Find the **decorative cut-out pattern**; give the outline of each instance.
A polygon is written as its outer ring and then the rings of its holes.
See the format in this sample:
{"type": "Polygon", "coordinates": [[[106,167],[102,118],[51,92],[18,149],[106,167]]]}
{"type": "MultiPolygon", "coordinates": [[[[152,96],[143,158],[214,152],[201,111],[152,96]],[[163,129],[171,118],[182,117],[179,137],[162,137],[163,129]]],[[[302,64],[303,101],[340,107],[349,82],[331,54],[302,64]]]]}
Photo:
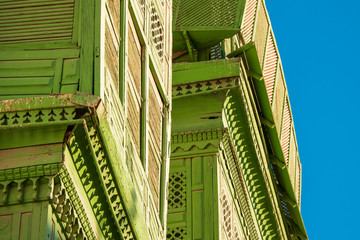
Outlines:
{"type": "MultiPolygon", "coordinates": [[[[240,224],[241,212],[239,216],[235,206],[235,202],[232,199],[236,197],[232,194],[236,194],[232,186],[231,182],[229,182],[230,185],[227,184],[228,182],[224,172],[223,166],[220,171],[220,196],[219,203],[220,207],[221,225],[222,235],[227,237],[223,239],[232,240],[240,240],[245,239],[245,235],[242,230],[240,224]]],[[[246,230],[247,226],[243,224],[243,225],[246,230]]],[[[223,163],[226,159],[222,159],[223,163]]]]}
{"type": "Polygon", "coordinates": [[[174,173],[170,173],[169,182],[169,194],[168,203],[169,209],[180,208],[184,208],[186,205],[186,177],[185,172],[172,172],[174,173]]]}
{"type": "Polygon", "coordinates": [[[76,133],[70,140],[68,146],[73,157],[74,164],[78,173],[87,196],[92,206],[97,222],[103,224],[100,224],[101,231],[106,239],[120,238],[115,225],[112,218],[108,217],[112,215],[109,210],[109,206],[105,203],[107,202],[104,192],[99,187],[95,187],[95,185],[101,186],[97,173],[93,170],[95,166],[89,161],[85,161],[85,159],[91,159],[90,151],[87,146],[87,142],[84,141],[85,137],[84,135],[79,133],[80,130],[75,129],[76,133]]]}
{"type": "Polygon", "coordinates": [[[167,232],[167,236],[166,236],[168,240],[177,240],[186,239],[186,228],[185,226],[183,227],[178,227],[168,228],[167,232]]]}
{"type": "Polygon", "coordinates": [[[8,169],[0,170],[0,181],[7,181],[19,179],[34,178],[42,176],[49,176],[54,175],[58,173],[62,165],[63,164],[59,164],[53,163],[55,164],[41,165],[33,166],[17,168],[13,169],[8,169]]]}
{"type": "Polygon", "coordinates": [[[183,85],[174,85],[172,89],[172,93],[173,97],[179,97],[177,96],[196,94],[205,92],[209,91],[218,90],[223,88],[227,88],[235,86],[235,83],[237,78],[233,78],[217,79],[213,80],[191,83],[183,85]]]}
{"type": "Polygon", "coordinates": [[[7,125],[28,124],[32,123],[53,122],[71,120],[75,119],[76,113],[74,108],[55,108],[53,109],[31,110],[27,111],[11,112],[5,112],[0,115],[0,125],[7,125]]]}
{"type": "Polygon", "coordinates": [[[244,234],[250,239],[258,239],[255,224],[250,212],[249,204],[250,204],[249,200],[246,195],[245,190],[245,184],[237,164],[236,156],[234,155],[234,151],[229,134],[227,132],[224,136],[221,149],[225,155],[225,165],[229,172],[230,181],[233,183],[233,186],[236,193],[236,198],[242,210],[240,214],[241,214],[240,221],[242,225],[244,230],[244,234]]]}
{"type": "Polygon", "coordinates": [[[224,192],[222,193],[221,202],[222,209],[223,223],[226,235],[229,238],[227,239],[232,239],[231,236],[232,238],[231,232],[232,234],[232,228],[231,217],[232,219],[231,207],[229,204],[228,200],[224,192]]]}
{"type": "Polygon", "coordinates": [[[272,203],[271,200],[272,198],[266,190],[268,188],[269,180],[265,178],[266,174],[262,174],[264,168],[262,159],[258,154],[256,143],[253,138],[254,133],[252,132],[254,128],[249,123],[249,111],[248,106],[243,102],[237,100],[240,99],[244,99],[243,92],[239,93],[230,90],[227,95],[224,108],[225,118],[228,124],[236,155],[240,164],[239,164],[250,199],[252,205],[258,222],[261,234],[266,238],[273,235],[277,231],[276,224],[277,220],[273,215],[269,214],[269,209],[267,206],[272,203]],[[259,159],[259,161],[249,161],[255,158],[259,159]]]}
{"type": "Polygon", "coordinates": [[[155,2],[151,2],[151,10],[150,8],[151,14],[150,20],[151,22],[151,38],[155,46],[156,51],[161,62],[163,62],[164,52],[164,28],[162,23],[160,20],[158,12],[154,3],[155,2]]]}
{"type": "Polygon", "coordinates": [[[61,183],[59,177],[54,178],[53,197],[51,201],[52,206],[59,223],[63,226],[64,234],[70,239],[86,239],[83,229],[81,225],[78,217],[73,207],[66,191],[64,187],[61,183]]]}
{"type": "Polygon", "coordinates": [[[128,240],[135,239],[132,230],[128,217],[123,205],[118,188],[116,186],[113,175],[110,163],[103,147],[101,144],[101,140],[99,134],[94,126],[88,121],[88,126],[91,144],[93,149],[96,160],[96,166],[101,174],[102,180],[105,183],[104,186],[108,200],[111,205],[112,211],[115,215],[116,223],[120,230],[124,240],[128,240]]]}
{"type": "Polygon", "coordinates": [[[224,129],[210,129],[212,130],[198,131],[183,133],[176,133],[172,134],[171,139],[171,143],[174,144],[180,143],[193,142],[207,140],[217,139],[221,139],[225,131],[224,129]]]}
{"type": "Polygon", "coordinates": [[[78,219],[81,224],[82,228],[83,228],[88,240],[95,240],[96,238],[86,213],[84,207],[81,202],[68,172],[64,167],[60,172],[59,176],[61,181],[61,184],[64,188],[69,199],[72,207],[75,212],[78,219]]]}
{"type": "MultiPolygon", "coordinates": [[[[52,176],[42,176],[40,177],[36,177],[8,180],[0,182],[0,206],[5,205],[9,205],[30,202],[45,200],[49,200],[50,196],[51,189],[48,183],[49,183],[52,176]]],[[[19,169],[15,170],[18,171],[19,169]]]]}

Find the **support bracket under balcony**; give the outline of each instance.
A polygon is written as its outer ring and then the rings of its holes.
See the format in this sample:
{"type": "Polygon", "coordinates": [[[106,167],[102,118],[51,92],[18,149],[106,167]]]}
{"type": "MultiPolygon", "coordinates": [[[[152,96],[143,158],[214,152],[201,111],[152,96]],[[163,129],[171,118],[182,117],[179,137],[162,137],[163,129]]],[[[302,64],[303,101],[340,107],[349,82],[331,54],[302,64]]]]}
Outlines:
{"type": "Polygon", "coordinates": [[[196,48],[195,48],[193,43],[187,31],[183,31],[183,36],[184,36],[187,47],[190,57],[193,62],[197,61],[197,56],[198,52],[196,48]]]}

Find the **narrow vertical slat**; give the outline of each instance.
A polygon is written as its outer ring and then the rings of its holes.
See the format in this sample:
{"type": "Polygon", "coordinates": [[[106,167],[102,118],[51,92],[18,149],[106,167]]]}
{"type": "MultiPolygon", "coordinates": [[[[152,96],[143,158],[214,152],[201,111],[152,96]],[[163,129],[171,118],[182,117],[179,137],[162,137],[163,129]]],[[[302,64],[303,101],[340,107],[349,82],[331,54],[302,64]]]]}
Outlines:
{"type": "Polygon", "coordinates": [[[94,55],[95,21],[95,0],[89,0],[85,1],[81,1],[81,42],[80,65],[80,80],[79,91],[86,93],[93,94],[94,74],[93,75],[94,63],[94,55]]]}

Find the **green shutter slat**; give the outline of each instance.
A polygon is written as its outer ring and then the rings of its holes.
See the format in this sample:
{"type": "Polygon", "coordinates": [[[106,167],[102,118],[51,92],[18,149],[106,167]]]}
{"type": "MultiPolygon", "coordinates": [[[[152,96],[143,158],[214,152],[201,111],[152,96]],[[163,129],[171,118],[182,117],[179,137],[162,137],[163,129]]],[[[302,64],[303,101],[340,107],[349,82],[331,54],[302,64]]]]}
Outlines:
{"type": "Polygon", "coordinates": [[[8,1],[0,0],[0,44],[5,43],[13,43],[56,40],[67,40],[71,41],[72,37],[74,16],[74,0],[58,1],[42,0],[44,1],[8,1]]]}
{"type": "Polygon", "coordinates": [[[65,39],[69,39],[69,35],[65,33],[58,33],[56,34],[51,34],[53,35],[46,34],[42,35],[40,34],[34,37],[35,36],[24,36],[20,39],[16,37],[5,38],[1,40],[0,39],[0,43],[10,43],[11,41],[16,42],[22,42],[39,41],[56,40],[65,39]]]}
{"type": "Polygon", "coordinates": [[[32,18],[36,17],[47,16],[56,16],[59,18],[60,18],[65,14],[70,14],[71,17],[72,15],[72,9],[58,9],[58,11],[56,10],[47,11],[37,12],[32,12],[20,13],[22,12],[14,13],[9,13],[7,14],[3,12],[5,11],[1,11],[0,20],[10,20],[14,19],[14,20],[18,19],[29,20],[29,21],[33,19],[32,18]],[[61,14],[54,14],[56,13],[60,12],[59,13],[61,14]]]}
{"type": "Polygon", "coordinates": [[[10,27],[9,25],[2,22],[0,22],[1,29],[0,30],[1,31],[5,31],[10,29],[17,30],[15,29],[39,28],[46,27],[53,24],[57,26],[68,25],[72,25],[72,20],[67,18],[59,19],[54,19],[46,20],[42,19],[41,21],[34,21],[34,17],[30,23],[19,22],[17,23],[13,22],[10,27]]]}
{"type": "Polygon", "coordinates": [[[5,9],[20,8],[36,6],[43,6],[45,1],[47,5],[62,5],[67,3],[71,3],[75,2],[73,0],[55,1],[47,1],[49,0],[41,1],[22,1],[24,0],[20,1],[0,2],[0,9],[5,9]]]}
{"type": "MultiPolygon", "coordinates": [[[[10,31],[0,31],[1,36],[5,39],[5,38],[14,37],[21,33],[23,37],[32,36],[36,33],[36,35],[51,35],[51,33],[62,32],[62,31],[71,30],[72,28],[72,26],[59,26],[57,27],[49,27],[38,29],[25,29],[14,31],[8,30],[10,31]]],[[[60,34],[69,35],[69,33],[68,33],[62,33],[60,34]]]]}
{"type": "MultiPolygon", "coordinates": [[[[32,22],[23,21],[25,20],[24,18],[16,19],[9,19],[11,20],[5,19],[1,19],[0,24],[0,26],[9,26],[9,24],[16,26],[21,26],[21,24],[25,25],[34,24],[32,25],[39,24],[43,24],[47,23],[48,19],[50,21],[54,21],[54,22],[67,20],[72,22],[73,20],[73,15],[71,14],[63,14],[65,15],[57,16],[59,15],[51,16],[42,16],[38,17],[32,16],[29,18],[31,21],[32,22]]],[[[1,14],[1,10],[0,12],[1,14]]]]}
{"type": "Polygon", "coordinates": [[[21,31],[25,31],[23,32],[30,31],[36,31],[36,29],[53,28],[68,27],[72,28],[72,22],[67,19],[65,19],[61,21],[61,19],[57,20],[55,20],[51,22],[51,21],[44,24],[45,23],[39,22],[37,25],[36,23],[34,24],[32,23],[28,25],[20,24],[15,25],[11,26],[7,26],[1,27],[0,32],[0,34],[5,34],[8,32],[16,30],[20,32],[21,31]]]}

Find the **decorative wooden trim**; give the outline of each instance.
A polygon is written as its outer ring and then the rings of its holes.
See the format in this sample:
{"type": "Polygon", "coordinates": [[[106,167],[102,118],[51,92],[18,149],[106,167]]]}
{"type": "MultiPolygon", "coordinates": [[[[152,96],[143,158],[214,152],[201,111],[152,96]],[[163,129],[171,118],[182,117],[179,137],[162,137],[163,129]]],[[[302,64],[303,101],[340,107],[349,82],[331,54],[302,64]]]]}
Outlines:
{"type": "Polygon", "coordinates": [[[243,103],[237,99],[243,99],[239,92],[231,89],[227,96],[224,107],[224,112],[225,118],[228,124],[230,135],[234,145],[236,155],[239,161],[241,171],[244,178],[245,185],[250,198],[251,205],[254,210],[257,222],[258,222],[261,235],[265,238],[278,237],[280,240],[282,236],[281,230],[279,230],[276,217],[273,212],[269,207],[272,206],[265,181],[258,161],[255,161],[258,159],[253,141],[251,135],[244,103],[243,103]]]}
{"type": "Polygon", "coordinates": [[[85,234],[89,240],[92,239],[96,240],[96,237],[94,232],[90,224],[89,218],[87,216],[85,212],[84,206],[82,205],[77,192],[76,191],[75,187],[66,168],[62,168],[60,172],[59,177],[64,188],[70,201],[73,208],[80,222],[85,234]]]}
{"type": "Polygon", "coordinates": [[[49,185],[53,176],[42,176],[36,177],[10,180],[4,181],[0,181],[0,206],[31,202],[45,200],[49,200],[50,198],[51,187],[49,185]]]}
{"type": "Polygon", "coordinates": [[[237,77],[228,77],[230,78],[216,79],[206,81],[190,83],[181,85],[173,85],[172,92],[173,98],[177,98],[192,95],[204,94],[205,93],[210,93],[214,91],[218,91],[231,88],[235,86],[236,84],[237,77]]]}
{"type": "Polygon", "coordinates": [[[209,154],[215,154],[218,150],[219,144],[225,129],[210,129],[210,130],[190,132],[184,132],[176,133],[172,134],[171,139],[172,144],[171,145],[171,158],[179,157],[185,155],[195,155],[199,154],[203,155],[208,153],[209,154]]]}
{"type": "MultiPolygon", "coordinates": [[[[129,203],[129,194],[121,191],[128,191],[119,187],[119,183],[124,184],[128,179],[122,178],[122,180],[116,179],[114,171],[114,161],[110,161],[110,155],[114,157],[113,149],[109,154],[108,141],[113,141],[101,137],[102,131],[110,131],[104,127],[107,123],[104,109],[98,110],[99,98],[83,94],[74,95],[60,95],[28,99],[26,101],[12,100],[0,102],[1,109],[0,116],[2,128],[15,128],[27,126],[29,127],[60,123],[71,126],[64,134],[66,143],[70,151],[76,169],[88,199],[105,239],[147,239],[144,233],[147,231],[144,219],[140,217],[141,213],[130,213],[132,207],[124,204],[124,196],[129,203]],[[135,221],[144,221],[144,224],[135,221]],[[35,106],[30,103],[37,103],[35,106]]],[[[23,183],[29,179],[7,180],[13,177],[18,178],[20,174],[35,175],[34,171],[41,168],[23,168],[31,173],[24,173],[19,170],[0,172],[0,177],[8,181],[0,182],[0,186],[5,190],[1,191],[5,203],[8,198],[6,188],[16,186],[19,202],[23,201],[21,194],[23,183]]],[[[34,192],[34,199],[38,199],[37,194],[38,189],[37,184],[41,178],[31,179],[34,192]]],[[[50,167],[44,167],[44,174],[56,172],[50,167]]],[[[61,219],[70,212],[62,209],[61,214],[61,219]]],[[[64,231],[68,233],[69,223],[65,223],[64,231]]],[[[50,199],[50,190],[49,193],[45,199],[50,199]]],[[[76,230],[77,238],[80,232],[76,230]]],[[[54,165],[58,171],[58,165],[54,165]]],[[[91,237],[91,233],[86,233],[91,237]]]]}
{"type": "Polygon", "coordinates": [[[93,158],[94,158],[96,167],[100,178],[102,186],[106,194],[107,200],[110,206],[116,224],[122,235],[123,239],[136,239],[131,225],[130,224],[130,220],[125,209],[124,203],[121,196],[119,187],[117,186],[111,164],[108,159],[109,157],[105,147],[103,144],[102,139],[95,125],[88,120],[86,135],[87,139],[91,145],[90,151],[93,158]]]}
{"type": "Polygon", "coordinates": [[[221,128],[217,129],[213,129],[201,131],[188,132],[184,132],[174,133],[171,136],[171,142],[172,144],[176,144],[192,142],[204,141],[208,140],[221,139],[223,135],[226,130],[221,128]]]}
{"type": "Polygon", "coordinates": [[[229,177],[235,191],[236,199],[244,215],[244,219],[240,218],[241,223],[249,234],[252,239],[259,239],[259,235],[257,223],[255,222],[251,212],[251,203],[246,191],[246,188],[243,176],[240,167],[239,162],[236,156],[235,150],[231,140],[231,137],[229,131],[226,131],[222,140],[220,149],[226,157],[223,164],[229,172],[229,177]]]}
{"type": "Polygon", "coordinates": [[[0,172],[0,182],[7,181],[9,182],[14,180],[18,180],[22,179],[23,180],[35,178],[39,178],[45,176],[53,176],[58,173],[62,166],[62,163],[56,163],[52,164],[38,165],[26,167],[22,167],[10,169],[1,169],[0,172]]]}
{"type": "Polygon", "coordinates": [[[53,187],[51,203],[52,208],[59,223],[62,229],[64,234],[70,239],[84,239],[95,240],[96,238],[88,218],[87,217],[83,205],[82,205],[78,195],[67,171],[66,168],[62,168],[59,173],[59,175],[54,178],[53,183],[53,187]]]}

